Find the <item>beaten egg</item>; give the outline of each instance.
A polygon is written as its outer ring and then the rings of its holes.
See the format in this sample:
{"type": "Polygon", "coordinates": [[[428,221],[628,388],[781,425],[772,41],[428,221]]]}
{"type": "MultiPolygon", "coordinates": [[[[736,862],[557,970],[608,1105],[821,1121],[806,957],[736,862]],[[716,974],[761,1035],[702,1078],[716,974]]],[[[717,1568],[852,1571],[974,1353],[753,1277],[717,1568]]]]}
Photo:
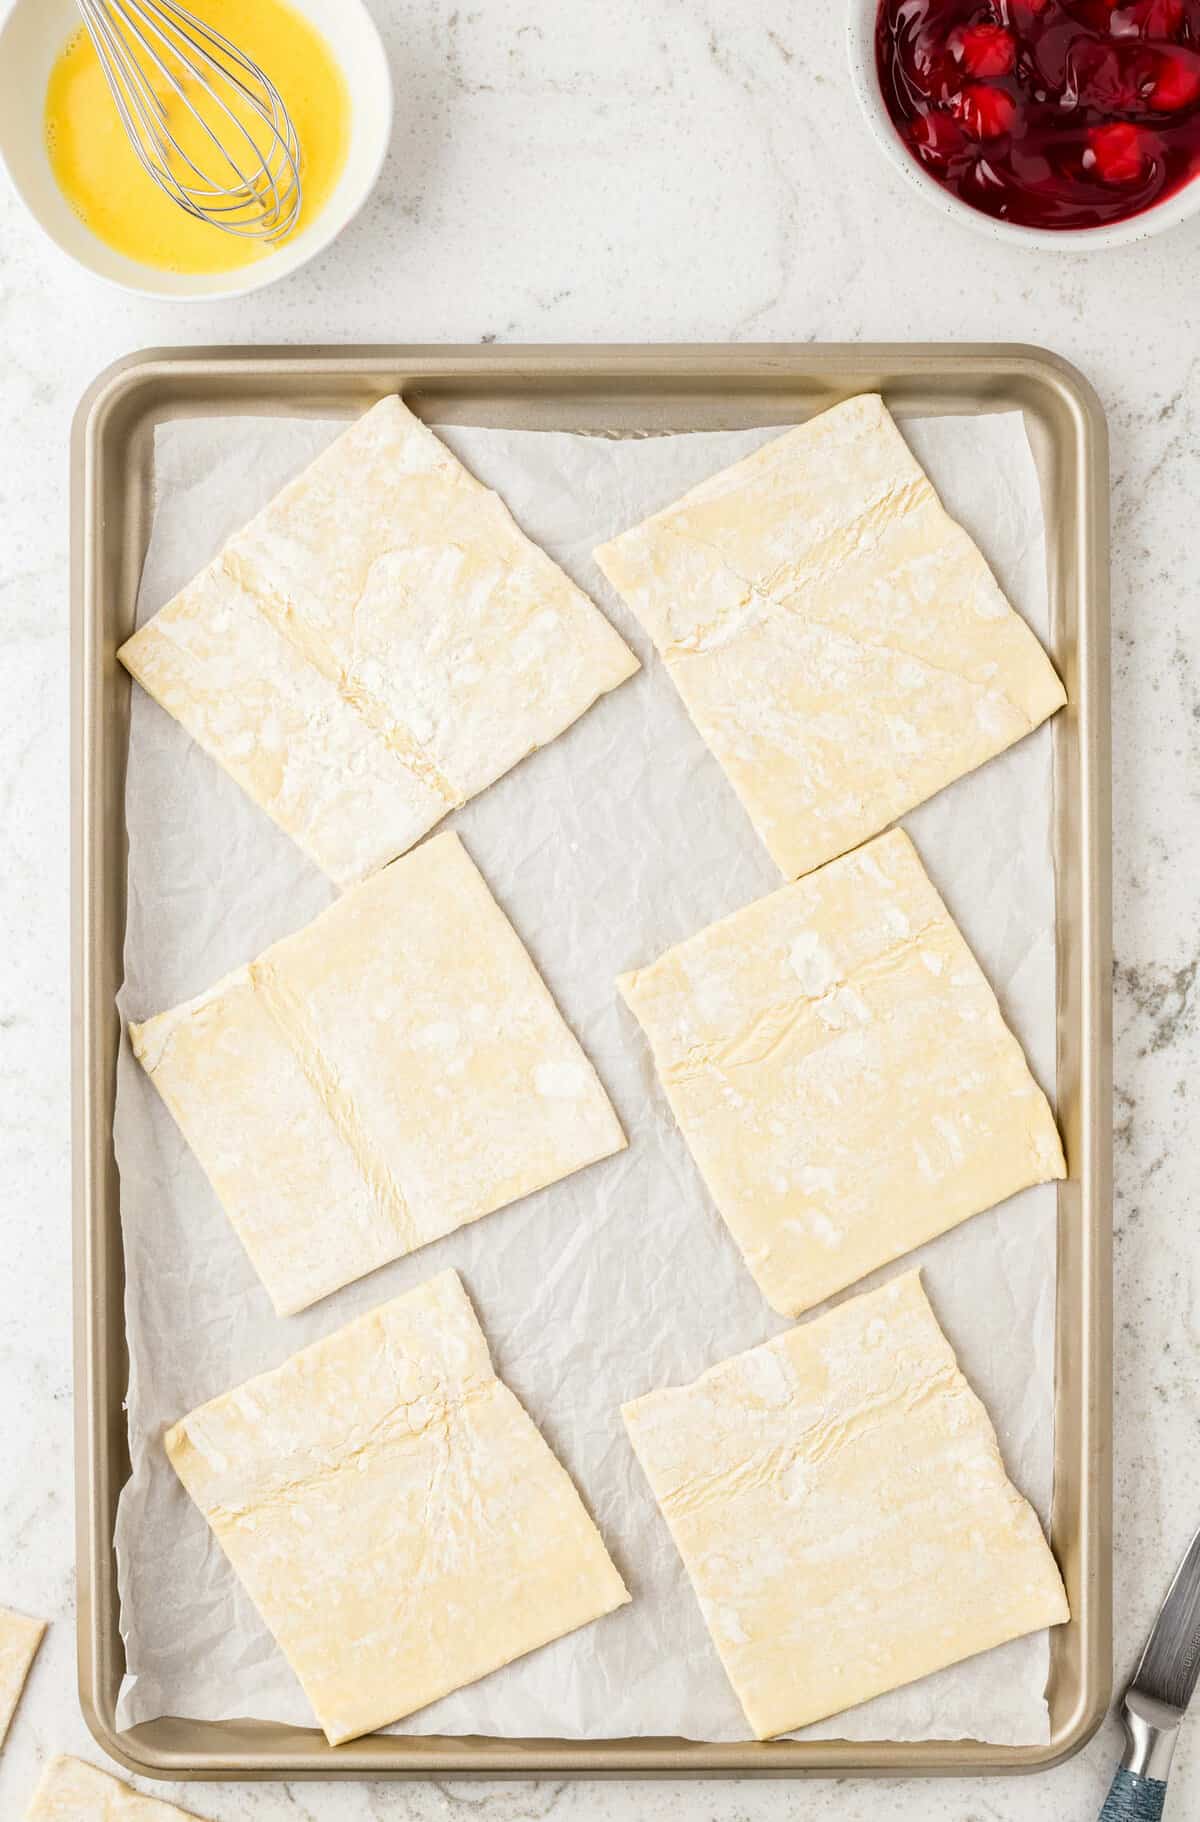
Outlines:
{"type": "MultiPolygon", "coordinates": [[[[144,264],[179,273],[218,273],[249,265],[281,243],[234,236],[188,215],[144,171],[126,135],[91,38],[83,29],[71,36],[50,73],[45,114],[47,148],[53,172],[65,196],[88,228],[115,251],[144,264]]],[[[299,138],[302,209],[288,240],[311,223],[331,195],[344,165],[349,136],[349,97],[338,61],[320,32],[282,0],[192,0],[195,14],[238,46],[271,77],[285,102],[299,138]]],[[[206,119],[212,105],[197,96],[197,105],[206,119]]]]}

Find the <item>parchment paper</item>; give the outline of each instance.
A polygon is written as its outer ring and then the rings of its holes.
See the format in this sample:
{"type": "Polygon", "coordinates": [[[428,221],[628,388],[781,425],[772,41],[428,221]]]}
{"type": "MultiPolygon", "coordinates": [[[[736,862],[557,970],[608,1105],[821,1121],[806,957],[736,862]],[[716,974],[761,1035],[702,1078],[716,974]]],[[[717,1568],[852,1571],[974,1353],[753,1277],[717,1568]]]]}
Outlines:
{"type": "MultiPolygon", "coordinates": [[[[788,1326],[766,1306],[705,1190],[667,1109],[640,1033],[614,993],[613,977],[782,882],[716,763],[700,740],[649,644],[592,565],[590,550],[775,432],[618,439],[454,428],[444,438],[608,613],[646,668],[452,820],[601,1075],[630,1138],[629,1150],[356,1283],[297,1318],[276,1318],[200,1169],[125,1044],[119,1063],[116,1128],[127,1273],[131,1479],[121,1494],[116,1536],[128,1672],[119,1707],[122,1726],[164,1714],[312,1723],[302,1692],[164,1457],[162,1429],[185,1412],[451,1264],[463,1273],[498,1366],[575,1479],[634,1595],[632,1605],[427,1708],[400,1731],[601,1738],[655,1733],[721,1741],[748,1734],[673,1546],[625,1439],[619,1404],[651,1388],[690,1380],[710,1364],[788,1326]]],[[[333,890],[292,844],[142,691],[135,688],[128,774],[129,907],[121,1014],[140,1019],[198,991],[325,907],[333,890]]],[[[1049,734],[1045,728],[906,819],[924,861],[988,974],[1039,1078],[1053,1096],[1055,1002],[1049,734]]],[[[996,1425],[1009,1471],[1046,1520],[1051,1487],[1055,1196],[1043,1187],[979,1217],[918,1253],[935,1308],[996,1425]]],[[[148,618],[337,428],[311,420],[189,420],[158,429],[157,502],[138,612],[148,618]]],[[[1020,415],[907,422],[904,430],[955,514],[975,533],[1015,602],[1044,638],[1047,616],[1041,498],[1020,415]]],[[[944,1672],[809,1731],[837,1738],[1045,1740],[1047,1636],[1038,1635],[944,1672]]]]}

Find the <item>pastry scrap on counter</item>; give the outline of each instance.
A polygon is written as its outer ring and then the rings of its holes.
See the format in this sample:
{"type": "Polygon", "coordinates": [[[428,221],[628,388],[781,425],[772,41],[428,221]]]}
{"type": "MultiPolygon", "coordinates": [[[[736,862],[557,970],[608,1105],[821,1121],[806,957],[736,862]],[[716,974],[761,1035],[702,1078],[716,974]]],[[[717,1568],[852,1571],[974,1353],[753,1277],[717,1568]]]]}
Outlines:
{"type": "Polygon", "coordinates": [[[755,828],[784,875],[792,880],[877,834],[897,817],[1024,736],[1064,704],[1065,691],[1032,632],[1006,600],[971,536],[949,517],[878,395],[852,398],[781,436],[595,552],[596,561],[652,638],[700,733],[721,763],[755,828]]]}
{"type": "Polygon", "coordinates": [[[449,1271],[360,1318],[271,1371],[202,1406],[168,1430],[164,1442],[170,1459],[303,1686],[329,1742],[336,1745],[386,1725],[627,1603],[630,1597],[571,1481],[518,1400],[494,1373],[485,1337],[456,1272],[449,1271]]]}
{"type": "Polygon", "coordinates": [[[629,1436],[688,1572],[721,1661],[756,1737],[770,1738],[808,1725],[994,1646],[1070,1618],[1061,1578],[1032,1508],[1008,1480],[988,1414],[964,1378],[914,1271],[714,1368],[690,1385],[651,1393],[623,1407],[629,1436]]]}
{"type": "Polygon", "coordinates": [[[46,1630],[46,1622],[0,1607],[0,1747],[2,1747],[34,1660],[46,1630]]]}
{"type": "Polygon", "coordinates": [[[591,1064],[570,1032],[528,954],[456,835],[447,831],[345,894],[309,924],[195,998],[130,1028],[132,1046],[203,1168],[280,1315],[295,1313],[365,1273],[624,1148],[625,1135],[591,1064]]]}
{"type": "Polygon", "coordinates": [[[1031,1185],[1066,1175],[1055,1119],[985,978],[903,832],[896,829],[700,932],[617,983],[646,1034],[667,1098],[702,1175],[765,1297],[782,1314],[795,1315],[962,1221],[1031,1185]]]}
{"type": "Polygon", "coordinates": [[[67,1756],[61,1756],[49,1761],[26,1816],[26,1822],[200,1822],[192,1814],[162,1800],[144,1796],[122,1781],[87,1763],[67,1756]]]}
{"type": "Polygon", "coordinates": [[[406,850],[445,816],[565,730],[598,699],[637,671],[637,661],[597,608],[518,527],[498,495],[481,485],[396,396],[371,408],[229,542],[209,566],[121,647],[118,656],[138,681],[340,887],[356,882],[406,850]]]}

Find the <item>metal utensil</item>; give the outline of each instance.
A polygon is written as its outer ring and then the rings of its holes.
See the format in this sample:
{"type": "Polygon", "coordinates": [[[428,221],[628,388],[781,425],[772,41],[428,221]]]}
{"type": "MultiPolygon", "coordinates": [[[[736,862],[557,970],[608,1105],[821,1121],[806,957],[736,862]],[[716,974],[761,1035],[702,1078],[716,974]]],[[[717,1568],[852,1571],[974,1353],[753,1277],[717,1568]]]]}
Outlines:
{"type": "Polygon", "coordinates": [[[1126,1751],[1101,1814],[1100,1822],[1157,1822],[1163,1812],[1169,1770],[1180,1725],[1200,1677],[1200,1536],[1197,1532],[1174,1578],[1124,1700],[1123,1715],[1127,1739],[1126,1751]]]}
{"type": "Polygon", "coordinates": [[[296,131],[278,90],[264,71],[229,40],[174,0],[77,0],[121,118],[140,163],[154,181],[189,214],[233,235],[277,241],[294,226],[301,208],[300,147],[296,131]]]}

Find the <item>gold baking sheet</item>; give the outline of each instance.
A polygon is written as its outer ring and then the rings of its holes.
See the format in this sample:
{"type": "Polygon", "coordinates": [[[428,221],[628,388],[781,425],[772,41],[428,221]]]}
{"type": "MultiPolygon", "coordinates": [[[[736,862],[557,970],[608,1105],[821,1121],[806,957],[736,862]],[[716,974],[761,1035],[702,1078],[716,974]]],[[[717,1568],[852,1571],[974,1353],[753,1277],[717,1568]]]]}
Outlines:
{"type": "Polygon", "coordinates": [[[1042,1769],[1078,1750],[1105,1714],[1111,1689],[1111,1093],[1107,446],[1103,414],[1088,384],[1055,355],[1014,345],[773,345],[164,350],[130,357],[100,376],[81,403],[74,430],[72,476],[73,1096],[80,1696],[87,1720],[103,1749],[131,1771],[173,1779],[504,1776],[986,1775],[1042,1769]],[[351,414],[396,389],[419,414],[439,423],[634,434],[793,423],[856,391],[878,390],[909,414],[1023,409],[1038,462],[1046,512],[1053,659],[1068,688],[1069,708],[1054,723],[1055,853],[1058,905],[1058,1106],[1072,1172],[1059,1191],[1054,1547],[1066,1579],[1074,1619],[1052,1635],[1049,1744],[1009,1748],[975,1742],[787,1741],[719,1745],[650,1738],[593,1742],[377,1735],[334,1750],[314,1728],[164,1718],[118,1734],[113,1720],[123,1664],[112,1539],[117,1497],[129,1464],[122,1402],[126,1380],[119,1190],[112,1140],[126,868],[123,810],[130,685],[114,654],[129,631],[148,530],[154,424],[179,415],[351,414]]]}

